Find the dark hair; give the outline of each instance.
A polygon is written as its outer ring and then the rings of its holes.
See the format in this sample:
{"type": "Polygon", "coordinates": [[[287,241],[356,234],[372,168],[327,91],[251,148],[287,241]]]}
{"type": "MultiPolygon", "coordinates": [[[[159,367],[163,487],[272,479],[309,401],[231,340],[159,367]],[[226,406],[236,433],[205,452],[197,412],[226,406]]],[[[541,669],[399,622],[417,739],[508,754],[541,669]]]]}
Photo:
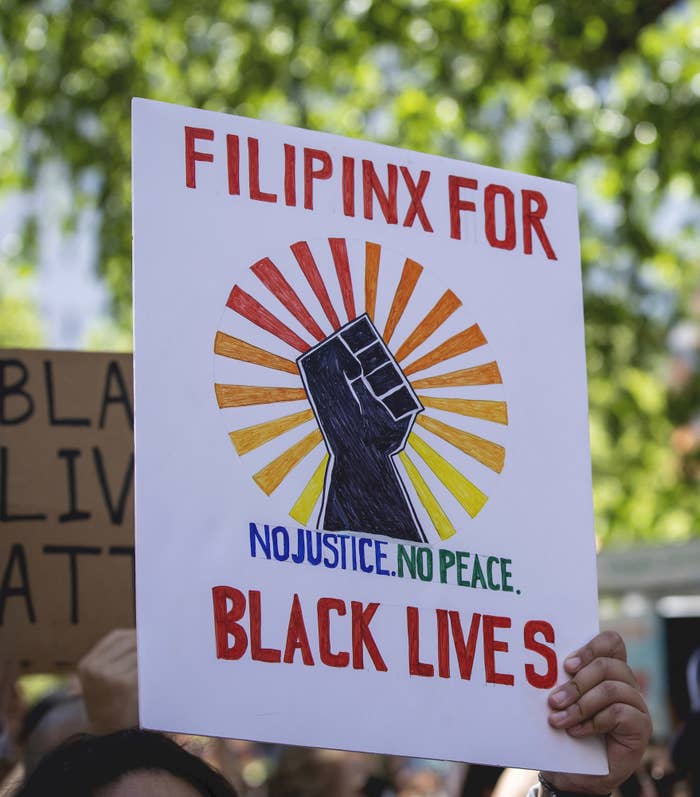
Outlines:
{"type": "Polygon", "coordinates": [[[268,797],[324,797],[338,793],[344,778],[343,767],[336,758],[326,756],[325,751],[314,748],[286,747],[281,754],[274,772],[268,782],[268,797]]]}
{"type": "Polygon", "coordinates": [[[44,757],[39,765],[14,797],[47,797],[59,794],[74,797],[93,797],[99,789],[115,782],[128,773],[145,770],[166,772],[190,784],[204,797],[236,797],[236,792],[225,778],[197,757],[186,751],[171,739],[159,733],[137,729],[129,729],[103,736],[79,735],[65,742],[44,757]]]}

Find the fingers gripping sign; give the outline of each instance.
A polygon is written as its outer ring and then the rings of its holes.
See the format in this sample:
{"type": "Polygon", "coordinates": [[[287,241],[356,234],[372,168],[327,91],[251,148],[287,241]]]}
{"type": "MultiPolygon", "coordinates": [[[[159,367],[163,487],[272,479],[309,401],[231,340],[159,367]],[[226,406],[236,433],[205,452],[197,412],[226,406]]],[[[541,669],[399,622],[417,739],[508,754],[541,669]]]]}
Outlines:
{"type": "Polygon", "coordinates": [[[405,376],[366,314],[347,324],[298,359],[297,364],[329,454],[319,526],[330,531],[355,530],[415,541],[426,540],[392,457],[402,451],[417,415],[423,408],[405,376]]]}
{"type": "Polygon", "coordinates": [[[77,668],[92,733],[103,734],[138,725],[138,698],[136,633],[134,629],[116,629],[107,634],[81,659],[77,668]]]}
{"type": "Polygon", "coordinates": [[[609,774],[605,776],[591,776],[544,773],[545,778],[559,790],[595,794],[609,793],[632,774],[638,765],[651,735],[651,722],[648,710],[633,673],[626,661],[625,645],[618,633],[608,631],[600,634],[565,660],[564,666],[571,679],[553,691],[549,698],[549,721],[552,727],[564,730],[575,738],[603,734],[608,757],[609,774]]]}

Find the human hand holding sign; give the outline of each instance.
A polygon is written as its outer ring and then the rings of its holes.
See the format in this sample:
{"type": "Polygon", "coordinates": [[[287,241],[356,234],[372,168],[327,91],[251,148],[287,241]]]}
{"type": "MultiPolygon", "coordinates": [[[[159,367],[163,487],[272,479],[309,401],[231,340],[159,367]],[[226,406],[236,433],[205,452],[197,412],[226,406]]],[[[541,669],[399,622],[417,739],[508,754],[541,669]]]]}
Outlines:
{"type": "Polygon", "coordinates": [[[597,795],[608,794],[628,778],[638,766],[651,736],[652,726],[648,710],[633,673],[626,661],[626,650],[622,638],[615,632],[605,631],[565,659],[564,667],[571,677],[568,682],[556,688],[549,696],[549,722],[552,727],[564,730],[575,738],[604,734],[610,774],[602,776],[592,776],[547,772],[541,773],[557,792],[572,792],[597,795]]]}
{"type": "Polygon", "coordinates": [[[392,457],[403,449],[416,416],[423,408],[401,370],[366,314],[341,328],[298,359],[297,363],[330,456],[326,477],[319,526],[330,531],[355,530],[415,541],[425,541],[424,536],[392,457]]]}
{"type": "Polygon", "coordinates": [[[118,629],[110,632],[97,643],[80,661],[77,668],[91,731],[97,734],[104,734],[138,725],[138,697],[136,633],[134,629],[118,629]]]}

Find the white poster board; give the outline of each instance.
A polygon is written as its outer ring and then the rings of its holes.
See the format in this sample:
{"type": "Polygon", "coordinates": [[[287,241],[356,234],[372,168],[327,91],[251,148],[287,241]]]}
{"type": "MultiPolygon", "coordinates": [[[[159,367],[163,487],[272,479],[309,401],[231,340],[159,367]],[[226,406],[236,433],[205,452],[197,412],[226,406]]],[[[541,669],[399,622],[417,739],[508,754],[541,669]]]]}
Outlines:
{"type": "Polygon", "coordinates": [[[566,654],[597,633],[597,607],[576,191],[572,186],[486,167],[269,123],[136,99],[133,108],[137,594],[141,718],[147,728],[586,773],[608,771],[599,740],[574,740],[548,727],[546,701],[566,654]]]}

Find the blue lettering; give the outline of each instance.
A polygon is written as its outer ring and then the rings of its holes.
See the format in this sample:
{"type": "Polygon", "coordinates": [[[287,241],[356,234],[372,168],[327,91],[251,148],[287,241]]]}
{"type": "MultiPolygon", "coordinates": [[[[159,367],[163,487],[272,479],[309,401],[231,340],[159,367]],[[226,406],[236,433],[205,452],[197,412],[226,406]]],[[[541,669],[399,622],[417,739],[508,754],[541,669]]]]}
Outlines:
{"type": "Polygon", "coordinates": [[[274,557],[279,561],[284,561],[289,558],[289,539],[287,529],[283,526],[276,526],[272,531],[272,545],[274,557]],[[281,537],[281,541],[282,539],[281,550],[279,541],[281,537]]]}
{"type": "Polygon", "coordinates": [[[322,554],[321,533],[317,531],[313,532],[309,530],[306,530],[307,560],[313,565],[318,565],[321,561],[322,554]],[[316,540],[316,552],[313,551],[312,541],[315,536],[316,540]]]}
{"type": "Polygon", "coordinates": [[[387,545],[386,541],[380,540],[374,540],[375,550],[376,571],[378,575],[390,575],[390,570],[382,568],[382,561],[387,558],[387,554],[381,549],[387,545]]]}
{"type": "Polygon", "coordinates": [[[364,537],[359,539],[359,551],[360,567],[363,572],[369,573],[373,572],[374,568],[371,564],[367,565],[365,558],[365,549],[367,546],[371,548],[373,545],[373,540],[364,537]]]}
{"type": "Polygon", "coordinates": [[[304,530],[298,527],[297,532],[297,549],[296,553],[292,554],[292,561],[298,564],[303,562],[305,553],[304,540],[304,530]]]}
{"type": "Polygon", "coordinates": [[[333,559],[331,560],[326,556],[324,556],[323,562],[326,567],[332,569],[337,567],[339,560],[339,554],[337,544],[338,536],[335,534],[324,534],[323,539],[324,547],[329,553],[333,555],[333,559]]]}
{"type": "Polygon", "coordinates": [[[258,544],[267,559],[270,559],[270,532],[269,525],[265,524],[264,529],[264,540],[255,523],[251,522],[249,523],[250,543],[250,551],[252,557],[256,557],[258,544]]]}
{"type": "Polygon", "coordinates": [[[345,570],[347,562],[346,547],[346,543],[348,539],[348,535],[342,534],[337,536],[341,543],[341,569],[345,570]]]}

